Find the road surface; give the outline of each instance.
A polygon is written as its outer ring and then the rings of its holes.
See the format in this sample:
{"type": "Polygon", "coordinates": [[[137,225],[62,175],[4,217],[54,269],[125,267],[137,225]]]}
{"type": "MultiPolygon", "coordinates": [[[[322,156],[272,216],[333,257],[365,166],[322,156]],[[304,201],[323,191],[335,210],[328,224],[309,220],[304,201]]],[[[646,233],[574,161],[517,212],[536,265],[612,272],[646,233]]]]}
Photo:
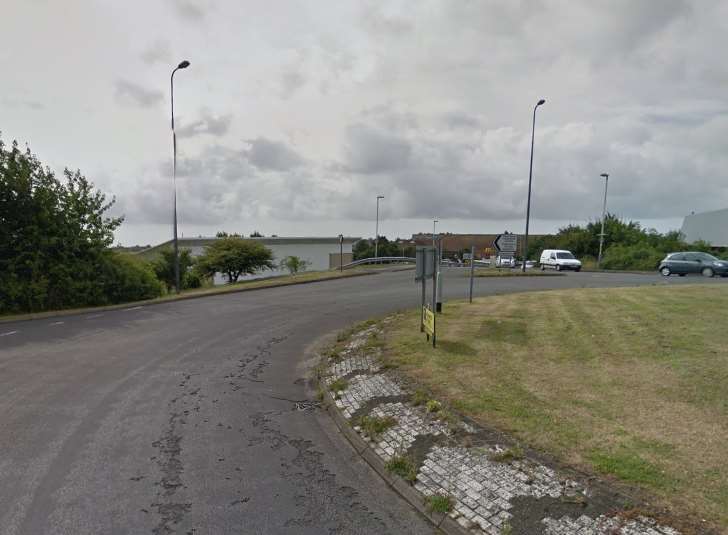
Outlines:
{"type": "MultiPolygon", "coordinates": [[[[369,317],[418,304],[419,294],[412,270],[126,309],[0,325],[0,533],[9,535],[126,533],[239,534],[421,534],[432,533],[432,528],[378,478],[337,433],[327,415],[313,406],[305,378],[311,363],[305,361],[306,349],[323,335],[369,317]]],[[[477,295],[555,288],[703,282],[724,284],[728,281],[575,272],[562,277],[478,278],[475,284],[477,295]]],[[[467,287],[466,270],[450,269],[446,278],[445,298],[464,298],[467,287]]]]}

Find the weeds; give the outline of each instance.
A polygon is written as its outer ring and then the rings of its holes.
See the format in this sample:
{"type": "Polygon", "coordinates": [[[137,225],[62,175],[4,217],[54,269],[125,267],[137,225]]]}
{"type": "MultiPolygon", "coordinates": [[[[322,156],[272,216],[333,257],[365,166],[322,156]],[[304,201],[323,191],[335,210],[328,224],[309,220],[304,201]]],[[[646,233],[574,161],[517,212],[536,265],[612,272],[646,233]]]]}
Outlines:
{"type": "Polygon", "coordinates": [[[522,460],[526,454],[520,445],[516,445],[499,452],[491,454],[489,457],[490,460],[494,462],[505,463],[509,463],[515,461],[522,460]]]}
{"type": "Polygon", "coordinates": [[[442,408],[442,406],[440,402],[436,400],[430,400],[426,402],[425,407],[428,413],[434,413],[439,412],[442,408]]]}
{"type": "Polygon", "coordinates": [[[348,383],[345,379],[339,378],[331,383],[329,386],[329,390],[333,393],[337,400],[339,396],[339,392],[344,390],[348,387],[348,383]]]}
{"type": "Polygon", "coordinates": [[[417,469],[412,459],[406,455],[394,455],[385,465],[386,470],[401,477],[408,482],[415,482],[417,475],[417,469]]]}
{"type": "Polygon", "coordinates": [[[455,501],[453,497],[449,495],[434,494],[426,497],[426,504],[429,511],[432,512],[444,514],[451,512],[455,505],[455,501]]]}
{"type": "Polygon", "coordinates": [[[382,417],[374,416],[363,416],[358,419],[357,424],[370,439],[375,440],[382,433],[397,423],[396,419],[391,416],[382,417]]]}

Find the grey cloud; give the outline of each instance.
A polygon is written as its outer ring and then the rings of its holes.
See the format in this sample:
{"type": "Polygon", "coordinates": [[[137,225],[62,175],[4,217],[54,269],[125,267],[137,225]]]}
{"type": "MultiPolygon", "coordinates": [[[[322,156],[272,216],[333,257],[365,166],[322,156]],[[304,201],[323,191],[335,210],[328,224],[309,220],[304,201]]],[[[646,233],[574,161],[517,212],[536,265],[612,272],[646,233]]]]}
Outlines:
{"type": "Polygon", "coordinates": [[[229,130],[232,120],[232,114],[215,115],[206,110],[201,111],[202,118],[187,124],[180,120],[181,126],[176,130],[179,137],[191,137],[205,134],[217,137],[224,136],[229,130]]]}
{"type": "Polygon", "coordinates": [[[293,69],[283,73],[280,80],[280,94],[283,99],[288,99],[293,96],[296,92],[306,84],[306,79],[303,74],[296,69],[293,69]]]}
{"type": "Polygon", "coordinates": [[[135,83],[124,80],[118,80],[115,84],[115,96],[117,100],[123,104],[130,105],[135,105],[146,108],[155,106],[161,102],[164,97],[162,91],[149,90],[135,83]]]}
{"type": "Polygon", "coordinates": [[[178,15],[182,18],[189,21],[196,22],[202,20],[206,14],[203,8],[199,4],[201,3],[190,0],[170,0],[172,3],[178,15]]]}
{"type": "Polygon", "coordinates": [[[171,63],[172,60],[170,46],[166,41],[157,40],[143,51],[140,56],[143,61],[148,64],[151,65],[158,63],[171,63]]]}
{"type": "Polygon", "coordinates": [[[396,137],[378,129],[362,124],[358,124],[348,127],[347,132],[346,156],[345,160],[347,168],[356,173],[369,174],[397,171],[406,168],[409,163],[411,152],[410,144],[404,139],[396,137]]]}
{"type": "Polygon", "coordinates": [[[262,170],[287,171],[295,168],[303,164],[304,160],[299,154],[285,144],[277,141],[267,139],[262,137],[247,140],[249,147],[244,151],[251,164],[262,170]]]}
{"type": "Polygon", "coordinates": [[[41,110],[45,109],[45,105],[37,100],[21,99],[10,98],[6,98],[2,101],[10,107],[15,108],[24,108],[32,110],[41,110]]]}

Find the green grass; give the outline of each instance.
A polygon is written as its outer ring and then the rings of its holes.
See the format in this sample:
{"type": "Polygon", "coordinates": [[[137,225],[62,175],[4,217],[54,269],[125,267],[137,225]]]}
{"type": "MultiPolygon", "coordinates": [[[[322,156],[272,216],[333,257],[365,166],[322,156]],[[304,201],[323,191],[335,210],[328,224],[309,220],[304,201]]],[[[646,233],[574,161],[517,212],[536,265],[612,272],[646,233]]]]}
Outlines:
{"type": "Polygon", "coordinates": [[[523,448],[519,446],[513,446],[502,451],[489,456],[490,460],[496,462],[507,463],[523,459],[525,455],[523,448]]]}
{"type": "Polygon", "coordinates": [[[421,386],[420,404],[434,398],[482,423],[509,433],[521,443],[548,453],[579,468],[609,476],[647,491],[657,502],[683,514],[705,518],[728,530],[728,320],[728,285],[698,285],[566,290],[515,294],[477,299],[471,306],[464,302],[450,302],[438,320],[438,347],[433,349],[418,330],[419,310],[401,314],[387,328],[383,358],[421,386]]]}
{"type": "Polygon", "coordinates": [[[427,508],[430,512],[445,514],[451,512],[455,504],[454,498],[448,495],[434,494],[427,497],[425,501],[427,508]]]}
{"type": "Polygon", "coordinates": [[[386,462],[385,467],[386,470],[401,477],[408,482],[415,482],[417,475],[417,468],[411,458],[405,455],[396,455],[386,462]]]}

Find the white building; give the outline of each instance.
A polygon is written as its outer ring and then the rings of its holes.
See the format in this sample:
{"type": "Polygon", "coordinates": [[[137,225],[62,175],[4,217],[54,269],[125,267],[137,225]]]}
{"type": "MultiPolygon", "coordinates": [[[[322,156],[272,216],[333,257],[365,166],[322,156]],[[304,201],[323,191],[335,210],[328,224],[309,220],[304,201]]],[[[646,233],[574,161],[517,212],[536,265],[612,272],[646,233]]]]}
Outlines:
{"type": "MultiPolygon", "coordinates": [[[[345,265],[353,260],[352,245],[361,239],[354,237],[344,237],[341,245],[338,237],[260,237],[258,238],[244,238],[264,245],[272,251],[274,257],[273,262],[277,266],[281,260],[289,256],[296,256],[309,263],[306,271],[319,271],[339,267],[341,259],[345,265]],[[344,257],[339,257],[342,250],[344,257]]],[[[185,248],[190,250],[193,257],[202,255],[206,246],[220,238],[178,238],[179,249],[185,248]]],[[[288,272],[277,267],[273,271],[268,270],[252,275],[241,276],[240,280],[244,280],[281,275],[288,272]]],[[[152,258],[160,249],[172,247],[174,241],[170,240],[139,253],[147,258],[152,258]]],[[[227,281],[219,273],[215,278],[215,284],[220,284],[227,281]]]]}
{"type": "Polygon", "coordinates": [[[689,243],[700,240],[710,243],[712,247],[728,247],[728,208],[719,210],[688,215],[684,220],[681,231],[686,241],[689,243]]]}

